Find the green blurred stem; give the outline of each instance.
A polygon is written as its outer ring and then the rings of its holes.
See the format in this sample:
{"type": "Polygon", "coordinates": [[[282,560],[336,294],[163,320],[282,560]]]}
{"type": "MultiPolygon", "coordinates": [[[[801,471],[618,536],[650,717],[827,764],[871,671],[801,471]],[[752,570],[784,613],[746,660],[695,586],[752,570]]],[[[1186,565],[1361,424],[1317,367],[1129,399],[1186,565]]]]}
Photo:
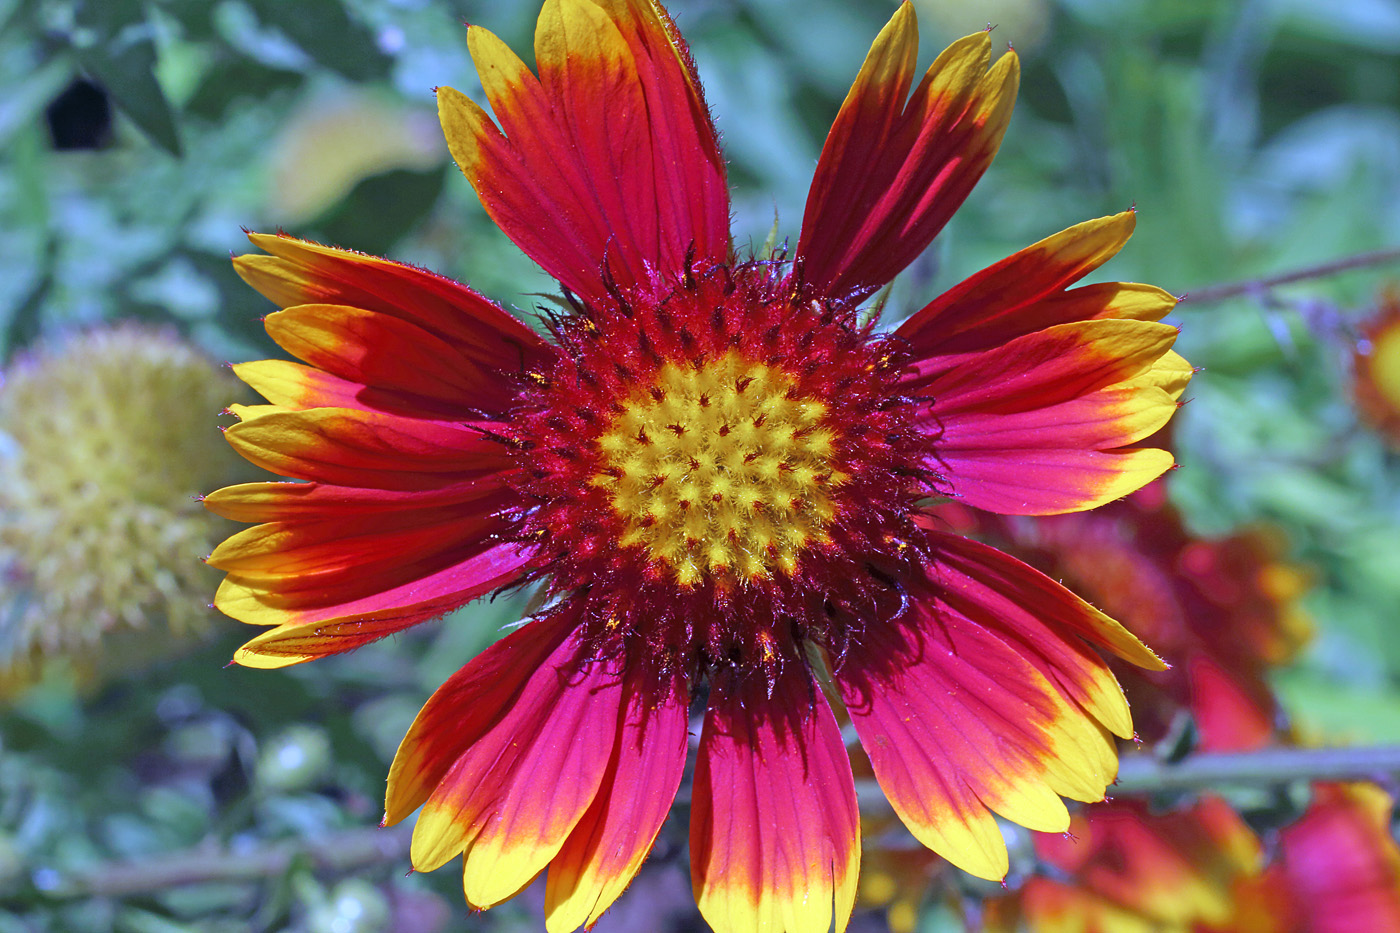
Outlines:
{"type": "Polygon", "coordinates": [[[1400,261],[1400,247],[1359,254],[1330,262],[1273,276],[1206,287],[1189,291],[1182,300],[1192,306],[1218,302],[1243,295],[1262,295],[1275,287],[1309,279],[1321,278],[1349,270],[1400,261]]]}
{"type": "MultiPolygon", "coordinates": [[[[14,899],[60,901],[93,898],[119,898],[161,891],[177,886],[213,882],[248,882],[281,877],[300,863],[313,872],[331,875],[348,874],[376,866],[409,864],[410,824],[388,829],[369,828],[343,831],[314,840],[272,843],[238,850],[203,847],[134,862],[100,864],[80,872],[57,875],[42,869],[30,872],[24,890],[0,888],[0,903],[14,899]]],[[[1322,749],[1274,748],[1245,753],[1204,753],[1170,764],[1146,753],[1123,756],[1118,781],[1108,792],[1114,797],[1145,795],[1162,791],[1204,790],[1225,787],[1260,787],[1299,781],[1380,780],[1400,778],[1400,749],[1400,745],[1322,749]]],[[[859,781],[857,788],[863,811],[888,814],[889,804],[873,781],[859,781]]],[[[689,788],[679,794],[678,804],[689,805],[689,788]]]]}

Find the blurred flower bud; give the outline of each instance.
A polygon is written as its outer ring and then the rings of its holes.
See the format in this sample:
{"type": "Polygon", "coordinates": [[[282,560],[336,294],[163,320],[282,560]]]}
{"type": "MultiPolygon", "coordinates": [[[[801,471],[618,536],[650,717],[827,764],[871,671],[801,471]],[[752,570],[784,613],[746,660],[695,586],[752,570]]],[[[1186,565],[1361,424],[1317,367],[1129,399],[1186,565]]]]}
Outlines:
{"type": "Polygon", "coordinates": [[[347,94],[337,97],[316,99],[291,117],[273,148],[270,158],[269,206],[282,223],[306,222],[333,206],[363,179],[395,169],[422,171],[441,163],[445,156],[436,115],[387,105],[366,94],[347,94]]]}
{"type": "Polygon", "coordinates": [[[64,661],[89,674],[132,670],[205,632],[211,615],[206,606],[210,572],[198,561],[227,530],[195,500],[196,494],[240,474],[239,458],[210,435],[210,416],[225,407],[236,384],[231,376],[171,333],[128,325],[86,333],[21,356],[3,371],[0,403],[0,696],[28,684],[46,663],[64,661]],[[122,634],[137,636],[129,646],[119,644],[122,634]]]}

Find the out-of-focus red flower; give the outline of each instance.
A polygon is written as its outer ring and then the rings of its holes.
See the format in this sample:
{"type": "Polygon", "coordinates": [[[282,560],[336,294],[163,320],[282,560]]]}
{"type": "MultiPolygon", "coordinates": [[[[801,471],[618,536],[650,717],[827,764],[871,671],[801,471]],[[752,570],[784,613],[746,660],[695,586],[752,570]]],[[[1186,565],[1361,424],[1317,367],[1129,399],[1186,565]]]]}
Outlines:
{"type": "Polygon", "coordinates": [[[1036,848],[1046,867],[1043,874],[1028,879],[1016,894],[989,903],[989,929],[1002,933],[1020,928],[1035,933],[1400,933],[1400,851],[1390,830],[1391,798],[1372,784],[1316,784],[1313,800],[1304,815],[1262,843],[1228,804],[1210,796],[1185,809],[1155,814],[1140,802],[1117,802],[1089,808],[1074,818],[1069,836],[1036,835],[1036,848]]]}
{"type": "Polygon", "coordinates": [[[1194,537],[1167,498],[1161,481],[1122,500],[1090,513],[1034,518],[995,516],[955,506],[940,513],[956,531],[982,535],[1079,592],[1106,613],[1121,619],[1174,666],[1168,671],[1140,671],[1124,665],[1113,665],[1132,703],[1138,736],[1151,743],[1163,737],[1178,710],[1189,709],[1199,729],[1199,747],[1205,750],[1241,750],[1262,747],[1275,737],[1279,709],[1264,676],[1271,667],[1288,662],[1311,635],[1311,623],[1299,600],[1310,584],[1310,573],[1285,559],[1286,541],[1274,528],[1251,528],[1220,539],[1194,537]]]}
{"type": "Polygon", "coordinates": [[[1390,828],[1394,801],[1374,784],[1314,784],[1314,800],[1301,818],[1279,831],[1274,859],[1261,877],[1239,881],[1234,914],[1227,924],[1207,927],[1208,933],[1400,933],[1400,850],[1390,828]]]}
{"type": "Polygon", "coordinates": [[[1036,834],[1036,850],[1052,872],[1027,879],[1019,893],[1019,909],[1023,923],[1035,933],[1152,933],[1190,930],[1198,923],[1223,923],[1234,914],[1233,891],[1239,879],[1257,876],[1263,855],[1257,837],[1227,803],[1214,797],[1202,799],[1191,807],[1167,813],[1151,813],[1142,801],[1115,802],[1089,808],[1074,817],[1069,835],[1036,834]]]}
{"type": "Polygon", "coordinates": [[[1353,358],[1353,390],[1357,407],[1363,417],[1387,438],[1392,445],[1400,448],[1400,287],[1391,287],[1383,293],[1375,313],[1362,324],[1360,337],[1353,358]]]}

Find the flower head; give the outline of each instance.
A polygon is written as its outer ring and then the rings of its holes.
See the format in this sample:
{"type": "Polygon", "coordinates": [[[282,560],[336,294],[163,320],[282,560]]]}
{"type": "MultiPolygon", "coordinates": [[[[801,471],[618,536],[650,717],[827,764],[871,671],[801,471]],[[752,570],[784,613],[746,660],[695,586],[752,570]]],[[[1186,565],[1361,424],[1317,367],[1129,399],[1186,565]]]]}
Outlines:
{"type": "Polygon", "coordinates": [[[272,627],[237,653],[239,663],[271,668],[351,649],[508,585],[535,582],[551,597],[543,610],[455,674],[428,702],[405,738],[388,778],[387,823],[418,810],[411,860],[422,871],[462,857],[467,902],[485,908],[513,896],[546,866],[549,929],[592,924],[627,885],[653,843],[683,777],[691,700],[706,697],[691,803],[691,867],[700,910],[716,930],[844,928],[855,897],[860,828],[850,764],[832,702],[850,719],[896,812],[919,840],[972,873],[1001,878],[1008,858],[992,812],[1049,832],[1069,826],[1061,796],[1098,801],[1117,768],[1111,734],[1133,734],[1125,698],[1092,644],[1151,668],[1162,663],[1121,626],[1023,563],[942,529],[923,506],[937,496],[1000,512],[1047,514],[1090,508],[1128,493],[1171,466],[1166,451],[1132,446],[1168,421],[1191,368],[1170,350],[1176,330],[1156,322],[1175,302],[1161,289],[1117,282],[1070,288],[1120,249],[1134,228],[1131,212],[1082,224],[1025,249],[937,297],[889,335],[862,324],[862,304],[925,249],[991,162],[1010,115],[1019,70],[1013,52],[993,61],[985,32],[954,42],[913,89],[918,34],[907,2],[879,35],[830,133],[814,178],[798,243],[789,260],[741,259],[731,249],[724,164],[688,50],[664,9],[649,0],[547,0],[536,31],[536,73],[479,25],[467,37],[493,114],[447,87],[437,95],[450,149],[496,224],[564,288],[566,311],[548,318],[544,338],[466,287],[411,267],[280,236],[253,235],[266,254],[239,258],[240,274],[284,309],[266,318],[270,335],[305,364],[266,360],[236,369],[270,404],[243,409],[227,439],[252,462],[300,482],[236,486],[209,496],[211,509],[254,525],[217,548],[209,562],[229,572],[215,603],[232,617],[272,627]]]}
{"type": "MultiPolygon", "coordinates": [[[[210,484],[230,481],[240,472],[237,458],[201,437],[210,433],[209,417],[224,407],[237,382],[173,334],[129,325],[76,335],[62,343],[23,355],[5,370],[0,388],[0,649],[0,664],[12,684],[25,683],[43,658],[65,657],[87,666],[99,656],[99,643],[122,630],[147,630],[156,625],[177,637],[207,630],[207,572],[191,557],[205,553],[226,528],[199,506],[195,496],[210,484]],[[153,414],[133,421],[126,414],[134,409],[153,414]]],[[[141,653],[149,655],[152,640],[146,638],[141,653]]],[[[110,641],[100,653],[111,654],[110,641]]]]}
{"type": "Polygon", "coordinates": [[[1274,933],[1343,933],[1354,930],[1400,930],[1400,850],[1392,830],[1394,799],[1377,785],[1365,783],[1340,784],[1314,783],[1312,802],[1302,817],[1279,832],[1276,858],[1258,884],[1243,892],[1237,915],[1250,920],[1267,913],[1275,923],[1249,928],[1274,933]]]}

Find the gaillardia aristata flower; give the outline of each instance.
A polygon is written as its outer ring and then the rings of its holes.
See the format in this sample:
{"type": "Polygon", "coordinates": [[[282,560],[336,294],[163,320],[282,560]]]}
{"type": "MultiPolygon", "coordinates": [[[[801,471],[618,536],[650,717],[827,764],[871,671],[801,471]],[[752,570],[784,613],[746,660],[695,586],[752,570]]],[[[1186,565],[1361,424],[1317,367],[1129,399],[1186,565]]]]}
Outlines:
{"type": "Polygon", "coordinates": [[[237,259],[242,276],[284,309],[266,318],[270,335],[305,364],[266,360],[236,369],[270,404],[244,409],[226,437],[249,460],[299,482],[238,485],[207,498],[215,512],[258,524],[223,543],[209,561],[229,573],[216,604],[235,618],[272,627],[237,652],[240,664],[273,668],[351,649],[506,586],[537,581],[551,599],[532,619],[465,666],[429,700],[404,740],[389,776],[386,823],[418,814],[412,865],[429,871],[461,855],[467,902],[484,908],[512,897],[546,867],[549,929],[592,924],[626,886],[654,841],[683,777],[691,700],[706,697],[691,799],[691,869],[701,912],[716,930],[822,931],[847,924],[860,857],[857,802],[837,714],[851,721],[895,810],[919,839],[970,873],[1001,878],[1008,859],[993,813],[1047,832],[1069,826],[1061,796],[1097,801],[1116,772],[1112,734],[1132,735],[1126,701],[1094,645],[1149,667],[1161,662],[1125,629],[1043,575],[989,547],[946,532],[922,508],[939,496],[998,512],[1045,514],[1090,508],[1134,490],[1172,465],[1169,453],[1131,446],[1167,422],[1191,369],[1170,350],[1176,330],[1156,322],[1174,303],[1158,288],[1117,282],[1069,288],[1119,250],[1134,227],[1131,212],[1084,223],[1023,250],[941,295],[887,335],[862,322],[862,304],[925,249],[992,160],[1009,118],[1019,72],[1012,52],[993,62],[987,33],[954,42],[912,92],[918,34],[907,2],[879,35],[826,141],[791,261],[742,260],[731,247],[725,167],[688,50],[665,11],[649,0],[547,0],[536,31],[536,74],[486,29],[469,27],[468,42],[495,117],[453,89],[437,93],[450,149],[496,224],[563,287],[567,310],[549,318],[544,338],[463,285],[396,263],[271,234],[251,238],[266,254],[237,259]]]}

